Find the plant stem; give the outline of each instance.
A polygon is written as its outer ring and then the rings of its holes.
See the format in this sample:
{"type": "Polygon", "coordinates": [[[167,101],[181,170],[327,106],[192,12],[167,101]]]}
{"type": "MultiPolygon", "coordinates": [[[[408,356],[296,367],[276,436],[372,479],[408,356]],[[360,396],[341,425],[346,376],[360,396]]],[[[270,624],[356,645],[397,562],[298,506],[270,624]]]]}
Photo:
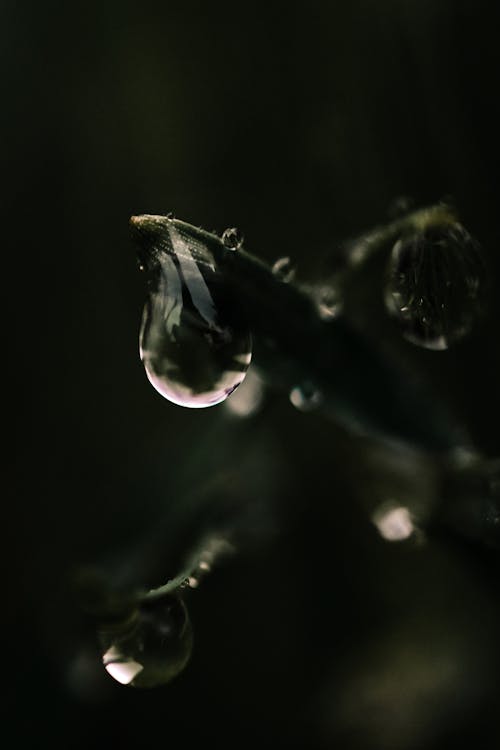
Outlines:
{"type": "MultiPolygon", "coordinates": [[[[131,224],[143,248],[152,253],[160,246],[169,251],[169,243],[165,241],[171,226],[187,240],[206,247],[231,291],[240,310],[247,318],[254,340],[253,360],[267,380],[287,390],[304,387],[313,388],[319,393],[319,409],[349,431],[378,439],[405,443],[418,450],[447,455],[458,449],[472,450],[466,432],[433,391],[423,372],[416,373],[371,340],[342,317],[327,321],[320,315],[316,299],[310,291],[294,283],[286,283],[278,278],[268,265],[243,249],[229,250],[217,235],[174,218],[147,215],[131,218],[131,224]]],[[[427,227],[457,221],[451,209],[440,204],[413,212],[362,237],[355,245],[363,251],[351,252],[351,264],[355,265],[369,254],[375,253],[404,232],[421,230],[427,227]]]]}

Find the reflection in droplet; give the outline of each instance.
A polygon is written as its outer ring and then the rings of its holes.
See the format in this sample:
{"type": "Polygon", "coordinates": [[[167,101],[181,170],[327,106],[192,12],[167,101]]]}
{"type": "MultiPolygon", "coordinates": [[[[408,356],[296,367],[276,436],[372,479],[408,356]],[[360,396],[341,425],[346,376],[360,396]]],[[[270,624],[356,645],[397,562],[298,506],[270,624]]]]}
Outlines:
{"type": "Polygon", "coordinates": [[[312,383],[307,382],[293,388],[292,389],[289,395],[290,401],[294,407],[301,411],[312,411],[320,405],[322,401],[322,395],[319,389],[315,387],[312,383]]]}
{"type": "Polygon", "coordinates": [[[272,271],[278,279],[286,283],[292,281],[295,275],[295,268],[292,263],[291,259],[288,257],[283,257],[275,261],[272,267],[272,271]]]}
{"type": "Polygon", "coordinates": [[[227,249],[233,250],[237,250],[241,248],[243,244],[244,238],[242,234],[235,226],[231,228],[227,228],[223,233],[221,238],[224,245],[227,249]]]}
{"type": "Polygon", "coordinates": [[[167,223],[157,245],[147,249],[146,262],[150,275],[150,293],[144,309],[140,335],[140,354],[149,381],[160,394],[173,403],[183,406],[197,408],[212,406],[226,399],[242,382],[251,359],[251,334],[218,273],[211,253],[204,244],[183,234],[173,223],[167,223]]]}
{"type": "Polygon", "coordinates": [[[402,541],[409,538],[413,534],[415,530],[414,524],[409,509],[403,506],[397,506],[389,504],[377,510],[372,519],[381,536],[388,541],[402,541]]]}
{"type": "Polygon", "coordinates": [[[467,231],[458,222],[446,227],[433,227],[398,240],[393,248],[388,269],[385,302],[387,311],[399,321],[404,337],[411,342],[428,349],[443,350],[469,333],[482,310],[485,293],[485,267],[480,248],[467,231]]]}
{"type": "Polygon", "coordinates": [[[121,651],[113,646],[104,653],[102,658],[105,669],[115,680],[121,684],[127,685],[131,683],[138,674],[144,669],[143,665],[135,661],[130,657],[125,656],[121,651]]]}
{"type": "Polygon", "coordinates": [[[99,634],[103,651],[102,660],[107,673],[121,684],[147,688],[168,683],[184,669],[189,660],[192,648],[192,631],[190,621],[183,601],[177,596],[166,596],[161,599],[143,602],[138,610],[124,622],[103,623],[99,634]]]}
{"type": "Polygon", "coordinates": [[[257,413],[262,403],[264,396],[264,385],[255,368],[253,367],[248,371],[244,381],[234,394],[225,403],[226,410],[236,417],[244,418],[249,417],[257,413]]]}

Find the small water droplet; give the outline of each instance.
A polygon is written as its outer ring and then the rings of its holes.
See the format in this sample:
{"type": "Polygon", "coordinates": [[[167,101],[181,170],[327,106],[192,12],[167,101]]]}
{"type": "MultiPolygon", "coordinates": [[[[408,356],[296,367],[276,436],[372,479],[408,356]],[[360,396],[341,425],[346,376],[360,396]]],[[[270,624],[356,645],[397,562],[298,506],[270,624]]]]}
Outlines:
{"type": "Polygon", "coordinates": [[[304,383],[291,389],[289,397],[290,401],[294,407],[301,411],[307,412],[315,409],[322,403],[322,395],[319,389],[310,383],[304,383]]]}
{"type": "Polygon", "coordinates": [[[282,281],[286,283],[292,281],[295,275],[295,268],[292,263],[290,257],[282,257],[277,260],[272,267],[272,272],[282,281]]]}
{"type": "Polygon", "coordinates": [[[342,301],[340,295],[339,290],[332,286],[325,286],[318,289],[316,293],[316,298],[318,313],[323,320],[328,321],[338,317],[342,310],[342,301]]]}
{"type": "Polygon", "coordinates": [[[243,244],[244,238],[240,231],[236,227],[232,227],[226,229],[223,233],[221,238],[224,245],[227,249],[233,250],[237,250],[241,248],[243,244]]]}
{"type": "Polygon", "coordinates": [[[386,287],[384,292],[386,308],[400,323],[404,337],[411,342],[428,349],[441,350],[446,349],[469,333],[482,311],[486,282],[485,265],[479,245],[459,223],[447,226],[430,228],[410,236],[400,238],[394,245],[388,266],[386,287]]]}
{"type": "Polygon", "coordinates": [[[395,505],[389,502],[377,510],[372,519],[382,537],[388,541],[396,542],[406,540],[415,532],[415,528],[411,513],[407,507],[395,505]]]}
{"type": "Polygon", "coordinates": [[[242,318],[234,299],[216,268],[214,258],[208,247],[199,240],[182,232],[175,224],[158,220],[156,234],[144,234],[142,252],[143,260],[149,272],[149,296],[145,305],[140,332],[140,356],[150,383],[166,399],[178,405],[194,408],[210,407],[223,401],[242,383],[251,360],[251,335],[247,324],[242,318]]]}
{"type": "Polygon", "coordinates": [[[176,596],[166,596],[156,601],[144,603],[123,622],[103,623],[99,630],[103,665],[110,676],[121,684],[142,688],[149,688],[168,683],[184,669],[190,657],[192,648],[192,630],[188,614],[183,600],[176,596]]]}

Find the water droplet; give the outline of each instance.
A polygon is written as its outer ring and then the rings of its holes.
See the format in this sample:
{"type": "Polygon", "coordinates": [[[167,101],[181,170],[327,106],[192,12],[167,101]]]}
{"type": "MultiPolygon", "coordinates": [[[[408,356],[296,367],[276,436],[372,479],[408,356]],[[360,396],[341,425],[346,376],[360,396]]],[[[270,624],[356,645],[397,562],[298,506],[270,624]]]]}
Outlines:
{"type": "Polygon", "coordinates": [[[223,233],[221,238],[224,245],[227,249],[233,250],[237,250],[241,248],[243,244],[244,238],[240,231],[235,227],[227,228],[223,233]]]}
{"type": "Polygon", "coordinates": [[[322,394],[312,383],[305,383],[295,387],[290,392],[290,400],[293,406],[299,410],[304,412],[311,411],[318,407],[322,400],[322,394]]]}
{"type": "Polygon", "coordinates": [[[272,267],[272,272],[282,281],[286,283],[292,281],[295,275],[295,269],[289,257],[282,257],[277,260],[272,267]]]}
{"type": "Polygon", "coordinates": [[[388,541],[402,541],[410,537],[414,533],[415,529],[411,514],[407,507],[395,505],[390,502],[377,510],[373,517],[373,521],[381,536],[388,541]]]}
{"type": "Polygon", "coordinates": [[[158,219],[158,229],[152,239],[151,230],[142,240],[142,254],[149,273],[149,296],[144,309],[140,334],[140,354],[149,381],[160,394],[173,403],[186,407],[199,408],[215,405],[226,399],[242,382],[251,360],[251,333],[221,275],[217,271],[212,253],[203,242],[185,233],[171,221],[158,219]]]}
{"type": "Polygon", "coordinates": [[[339,290],[332,286],[325,286],[319,288],[316,292],[316,302],[319,315],[323,320],[328,321],[338,317],[342,310],[342,300],[340,296],[339,290]]]}
{"type": "Polygon", "coordinates": [[[166,596],[156,601],[145,602],[124,621],[119,623],[113,622],[104,624],[99,631],[103,664],[108,674],[121,684],[142,688],[148,688],[168,683],[184,669],[190,658],[192,647],[192,629],[186,608],[182,600],[176,596],[166,596]]]}
{"type": "Polygon", "coordinates": [[[469,333],[483,309],[486,281],[485,265],[479,245],[459,223],[444,227],[433,227],[407,237],[400,238],[394,245],[389,263],[385,293],[386,309],[400,322],[403,334],[410,342],[429,349],[444,350],[469,333]]]}

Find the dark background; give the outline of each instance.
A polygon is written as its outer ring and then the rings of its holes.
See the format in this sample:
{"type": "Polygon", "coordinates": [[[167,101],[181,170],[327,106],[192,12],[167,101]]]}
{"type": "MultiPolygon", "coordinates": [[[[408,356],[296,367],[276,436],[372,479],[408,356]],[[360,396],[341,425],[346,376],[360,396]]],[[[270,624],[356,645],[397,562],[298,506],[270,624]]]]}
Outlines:
{"type": "MultiPolygon", "coordinates": [[[[283,393],[269,392],[262,411],[254,420],[235,422],[221,408],[188,411],[167,403],[148,385],[138,354],[137,334],[145,294],[127,224],[131,213],[168,213],[208,229],[242,228],[248,249],[268,261],[289,254],[304,273],[346,239],[387,220],[393,200],[409,195],[417,207],[452,195],[464,223],[488,253],[494,289],[499,280],[498,20],[494,2],[431,0],[239,4],[151,2],[3,2],[0,13],[4,177],[5,369],[13,384],[5,389],[5,412],[15,414],[6,436],[14,451],[4,508],[8,707],[18,747],[50,742],[53,747],[166,745],[197,742],[240,747],[257,743],[291,747],[394,748],[500,747],[499,567],[495,555],[451,539],[390,546],[379,538],[369,516],[379,500],[400,490],[403,501],[425,490],[425,479],[415,477],[416,489],[395,460],[385,456],[371,475],[359,445],[318,413],[299,414],[283,393]],[[235,502],[255,510],[253,542],[217,571],[190,597],[196,644],[190,666],[173,683],[155,691],[136,691],[116,685],[99,667],[99,654],[68,588],[68,572],[81,564],[131,560],[140,539],[141,562],[130,577],[142,575],[142,564],[156,582],[164,561],[168,576],[168,543],[147,544],[151,528],[167,517],[165,539],[176,539],[176,515],[168,516],[193,484],[201,486],[226,468],[233,473],[235,502]]],[[[494,293],[487,315],[470,339],[449,352],[423,353],[421,363],[467,424],[481,451],[491,457],[499,456],[499,301],[494,293]]]]}

